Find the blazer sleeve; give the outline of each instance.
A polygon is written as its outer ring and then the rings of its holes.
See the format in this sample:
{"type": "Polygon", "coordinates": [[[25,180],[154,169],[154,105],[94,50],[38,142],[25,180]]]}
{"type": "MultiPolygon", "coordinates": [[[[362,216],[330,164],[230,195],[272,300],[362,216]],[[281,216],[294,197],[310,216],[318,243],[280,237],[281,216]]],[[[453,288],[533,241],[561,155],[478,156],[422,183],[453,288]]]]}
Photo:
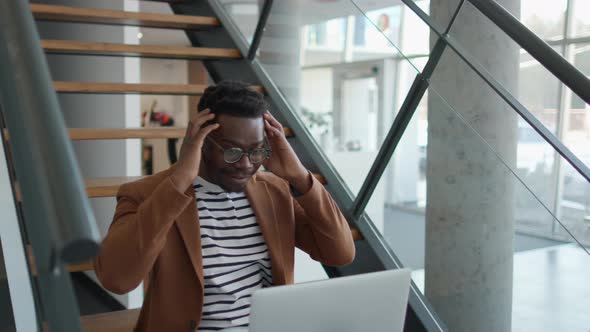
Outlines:
{"type": "Polygon", "coordinates": [[[296,246],[306,252],[315,260],[329,266],[340,266],[349,264],[354,260],[355,254],[355,247],[350,228],[345,218],[342,214],[339,208],[325,188],[315,177],[310,174],[312,181],[312,186],[305,194],[293,198],[295,219],[295,242],[296,246]]]}
{"type": "Polygon", "coordinates": [[[134,184],[122,185],[117,195],[117,205],[113,220],[106,236],[102,242],[100,254],[94,259],[94,267],[98,278],[105,288],[117,294],[123,294],[135,289],[148,274],[165,244],[168,232],[176,219],[193,199],[179,190],[168,176],[167,176],[144,201],[138,193],[134,184]]]}

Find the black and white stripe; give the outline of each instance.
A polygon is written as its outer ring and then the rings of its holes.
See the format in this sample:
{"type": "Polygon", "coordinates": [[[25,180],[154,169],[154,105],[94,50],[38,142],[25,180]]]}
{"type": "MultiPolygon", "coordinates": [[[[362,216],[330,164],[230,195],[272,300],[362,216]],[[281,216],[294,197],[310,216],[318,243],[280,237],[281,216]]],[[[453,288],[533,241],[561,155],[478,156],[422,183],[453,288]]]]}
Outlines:
{"type": "Polygon", "coordinates": [[[248,326],[251,300],[252,293],[257,289],[272,285],[272,275],[270,258],[267,247],[253,211],[244,193],[232,193],[223,191],[220,187],[206,181],[199,177],[194,184],[196,195],[196,203],[198,208],[202,248],[205,297],[201,322],[199,331],[215,331],[233,327],[248,326]]]}

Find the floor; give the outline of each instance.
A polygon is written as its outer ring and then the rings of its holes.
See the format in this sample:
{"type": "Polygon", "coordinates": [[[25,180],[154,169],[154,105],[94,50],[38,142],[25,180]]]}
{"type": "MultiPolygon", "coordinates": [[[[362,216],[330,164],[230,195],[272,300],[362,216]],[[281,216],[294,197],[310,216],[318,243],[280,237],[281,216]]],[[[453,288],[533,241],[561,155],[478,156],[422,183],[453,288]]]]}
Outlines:
{"type": "MultiPolygon", "coordinates": [[[[559,332],[590,332],[590,256],[581,248],[573,244],[568,244],[517,234],[514,243],[515,250],[514,261],[512,331],[559,332]]],[[[385,237],[401,260],[415,268],[413,279],[419,288],[423,290],[424,272],[423,268],[424,216],[390,209],[386,214],[385,237]]]]}
{"type": "MultiPolygon", "coordinates": [[[[572,244],[559,246],[516,253],[514,257],[513,304],[512,331],[559,332],[590,332],[590,257],[580,248],[572,244]]],[[[424,291],[424,270],[417,270],[413,272],[412,279],[420,289],[424,291]]]]}

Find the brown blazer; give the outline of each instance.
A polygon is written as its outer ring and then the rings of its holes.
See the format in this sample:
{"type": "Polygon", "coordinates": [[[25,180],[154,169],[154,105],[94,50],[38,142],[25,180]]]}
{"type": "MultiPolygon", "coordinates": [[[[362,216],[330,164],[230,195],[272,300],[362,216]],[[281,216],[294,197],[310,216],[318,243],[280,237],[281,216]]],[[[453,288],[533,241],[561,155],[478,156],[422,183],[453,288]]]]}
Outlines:
{"type": "MultiPolygon", "coordinates": [[[[103,286],[114,293],[123,294],[135,289],[144,279],[148,279],[148,288],[135,330],[152,332],[196,330],[200,322],[204,292],[200,231],[194,190],[191,185],[183,194],[169,178],[171,168],[167,170],[121,187],[117,195],[117,206],[112,224],[103,242],[100,254],[94,261],[95,272],[103,286]]],[[[294,254],[295,247],[302,249],[314,259],[330,266],[348,265],[355,257],[355,249],[349,226],[330,195],[314,176],[311,189],[301,196],[294,198],[287,183],[271,173],[259,172],[247,183],[246,193],[268,248],[271,259],[274,285],[293,284],[294,254]]]]}

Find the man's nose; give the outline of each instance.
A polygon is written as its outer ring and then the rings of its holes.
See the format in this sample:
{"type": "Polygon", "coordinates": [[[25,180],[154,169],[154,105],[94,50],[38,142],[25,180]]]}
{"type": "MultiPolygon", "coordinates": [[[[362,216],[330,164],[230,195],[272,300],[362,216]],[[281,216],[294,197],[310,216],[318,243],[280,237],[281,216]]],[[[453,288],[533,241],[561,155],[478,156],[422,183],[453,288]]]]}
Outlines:
{"type": "Polygon", "coordinates": [[[254,167],[253,166],[252,162],[251,162],[248,154],[244,153],[239,160],[235,163],[235,167],[242,169],[246,169],[254,167]]]}

